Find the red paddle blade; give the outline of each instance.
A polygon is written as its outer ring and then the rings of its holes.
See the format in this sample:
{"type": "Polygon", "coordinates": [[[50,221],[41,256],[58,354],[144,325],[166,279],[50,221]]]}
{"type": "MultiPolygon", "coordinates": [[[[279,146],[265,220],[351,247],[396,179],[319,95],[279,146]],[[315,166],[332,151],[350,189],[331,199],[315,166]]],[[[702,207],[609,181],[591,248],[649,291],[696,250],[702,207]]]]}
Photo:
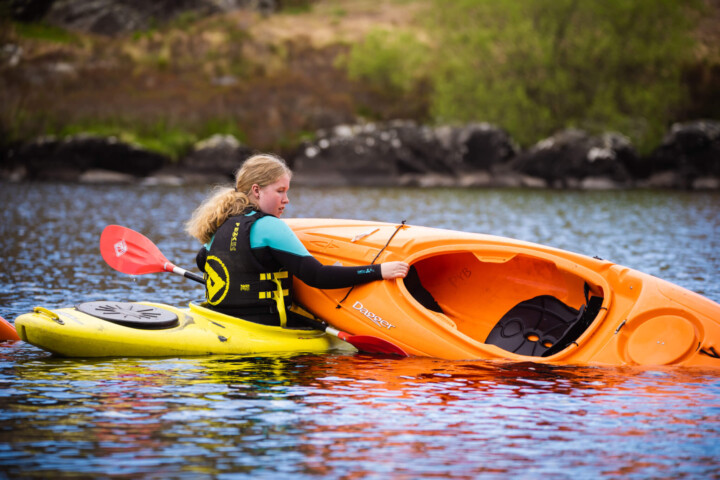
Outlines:
{"type": "Polygon", "coordinates": [[[400,347],[388,341],[377,337],[362,335],[348,335],[343,339],[360,351],[368,353],[392,354],[404,357],[410,356],[400,347]]]}
{"type": "Polygon", "coordinates": [[[102,232],[100,240],[100,250],[103,258],[110,267],[125,274],[138,275],[149,273],[163,272],[168,261],[156,245],[145,236],[131,229],[116,225],[108,225],[102,232]]]}
{"type": "Polygon", "coordinates": [[[0,317],[0,341],[5,340],[16,340],[14,341],[21,340],[14,326],[4,319],[5,318],[0,317]]]}

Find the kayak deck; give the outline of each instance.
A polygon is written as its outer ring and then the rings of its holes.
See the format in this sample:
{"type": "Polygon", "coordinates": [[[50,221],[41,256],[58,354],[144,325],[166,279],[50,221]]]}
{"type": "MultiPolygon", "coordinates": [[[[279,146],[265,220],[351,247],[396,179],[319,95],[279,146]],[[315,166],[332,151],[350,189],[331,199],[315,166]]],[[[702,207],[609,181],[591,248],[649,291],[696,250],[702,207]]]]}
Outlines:
{"type": "MultiPolygon", "coordinates": [[[[322,353],[332,351],[355,351],[350,345],[319,330],[301,329],[288,329],[257,324],[210,310],[200,305],[190,303],[189,308],[177,308],[161,304],[145,302],[123,304],[120,310],[123,315],[133,319],[130,326],[89,313],[96,305],[89,309],[86,304],[53,310],[37,306],[33,312],[19,316],[14,323],[22,340],[61,356],[72,357],[146,356],[150,357],[230,354],[295,353],[322,353]],[[138,326],[140,316],[161,316],[162,325],[138,326]],[[133,313],[141,309],[141,314],[133,313]]],[[[92,302],[110,305],[117,307],[118,302],[92,302]]]]}

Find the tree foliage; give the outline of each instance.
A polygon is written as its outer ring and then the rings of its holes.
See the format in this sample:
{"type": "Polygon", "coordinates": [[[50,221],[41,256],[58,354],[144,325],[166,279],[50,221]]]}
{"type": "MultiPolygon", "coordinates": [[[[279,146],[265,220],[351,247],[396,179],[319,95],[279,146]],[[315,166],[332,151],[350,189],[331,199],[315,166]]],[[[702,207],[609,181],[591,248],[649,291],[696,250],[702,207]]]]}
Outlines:
{"type": "Polygon", "coordinates": [[[528,143],[563,127],[575,126],[591,130],[613,129],[628,134],[641,148],[657,141],[684,94],[681,85],[681,66],[690,50],[688,4],[677,0],[635,1],[616,0],[599,2],[572,0],[541,0],[525,1],[462,0],[449,3],[437,1],[437,30],[442,48],[447,54],[438,58],[452,58],[441,63],[435,82],[434,112],[438,118],[463,121],[483,119],[505,126],[521,143],[528,143]]]}
{"type": "Polygon", "coordinates": [[[408,31],[391,31],[386,29],[376,28],[369,32],[363,41],[355,45],[351,50],[347,59],[348,74],[352,79],[369,81],[374,87],[387,91],[391,94],[411,91],[424,76],[429,52],[427,46],[418,40],[414,34],[408,31]]]}
{"type": "Polygon", "coordinates": [[[405,38],[375,36],[355,49],[349,63],[350,72],[382,85],[408,90],[408,82],[417,81],[419,71],[432,86],[431,107],[434,118],[441,123],[487,121],[505,128],[521,143],[527,145],[565,127],[578,127],[589,131],[616,130],[630,136],[642,151],[657,143],[686,95],[681,82],[682,65],[692,54],[691,28],[702,3],[677,0],[521,0],[431,0],[427,20],[432,51],[424,53],[422,66],[418,65],[417,44],[405,38]]]}

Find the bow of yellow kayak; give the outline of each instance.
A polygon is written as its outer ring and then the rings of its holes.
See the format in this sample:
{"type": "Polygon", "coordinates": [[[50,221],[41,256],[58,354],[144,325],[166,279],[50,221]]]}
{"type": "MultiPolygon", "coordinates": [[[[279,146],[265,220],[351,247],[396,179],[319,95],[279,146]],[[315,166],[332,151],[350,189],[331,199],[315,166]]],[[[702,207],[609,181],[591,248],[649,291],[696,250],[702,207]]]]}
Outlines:
{"type": "Polygon", "coordinates": [[[680,365],[720,367],[720,304],[661,279],[606,261],[527,242],[493,236],[413,226],[347,220],[293,219],[286,221],[313,255],[325,264],[358,265],[402,259],[412,265],[411,274],[405,280],[375,282],[351,289],[318,290],[296,281],[297,299],[317,316],[329,319],[332,324],[356,334],[374,335],[389,340],[413,355],[453,359],[493,359],[563,364],[632,365],[680,365]]]}
{"type": "Polygon", "coordinates": [[[92,302],[94,305],[82,304],[77,307],[50,310],[42,307],[35,308],[33,312],[21,315],[14,321],[17,331],[22,340],[59,355],[73,357],[144,356],[150,357],[231,354],[256,354],[294,352],[299,353],[321,353],[331,351],[354,351],[352,346],[319,330],[289,329],[261,325],[219,313],[193,303],[187,308],[177,308],[165,305],[145,302],[131,303],[107,302],[92,302]],[[135,323],[117,322],[106,319],[111,316],[136,319],[135,323]],[[143,317],[149,318],[146,325],[141,325],[143,317]]]}

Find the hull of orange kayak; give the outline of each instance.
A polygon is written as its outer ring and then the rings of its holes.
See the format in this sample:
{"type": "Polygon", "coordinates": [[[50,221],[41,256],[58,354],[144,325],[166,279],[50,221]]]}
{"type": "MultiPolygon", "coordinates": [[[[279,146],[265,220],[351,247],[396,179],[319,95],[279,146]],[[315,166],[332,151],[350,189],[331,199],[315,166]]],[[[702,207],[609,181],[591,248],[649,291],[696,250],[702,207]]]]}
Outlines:
{"type": "Polygon", "coordinates": [[[324,264],[361,265],[396,260],[407,261],[413,268],[412,278],[371,283],[350,289],[318,290],[296,280],[296,299],[314,314],[355,335],[373,335],[391,341],[412,355],[452,359],[491,359],[562,364],[720,366],[720,304],[658,278],[606,261],[536,244],[494,236],[421,227],[351,220],[291,219],[286,221],[313,255],[324,264]]]}

